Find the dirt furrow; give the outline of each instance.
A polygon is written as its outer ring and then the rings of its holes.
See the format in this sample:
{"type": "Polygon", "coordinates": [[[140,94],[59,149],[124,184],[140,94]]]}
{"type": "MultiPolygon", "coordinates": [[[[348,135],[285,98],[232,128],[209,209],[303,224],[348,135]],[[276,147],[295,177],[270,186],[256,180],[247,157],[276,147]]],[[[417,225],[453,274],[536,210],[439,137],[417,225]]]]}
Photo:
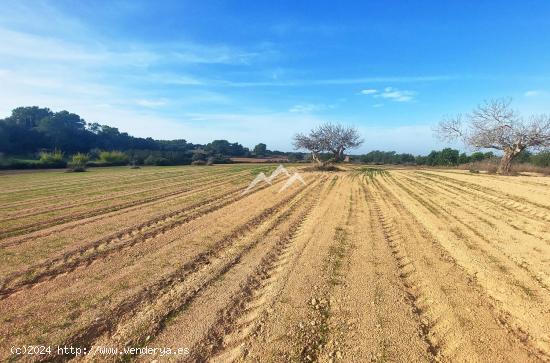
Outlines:
{"type": "Polygon", "coordinates": [[[285,361],[306,359],[308,354],[303,354],[314,349],[309,339],[315,340],[320,336],[323,324],[323,320],[319,317],[310,316],[312,308],[311,301],[313,293],[319,293],[324,290],[327,280],[323,278],[328,261],[336,261],[328,258],[335,252],[335,234],[340,223],[345,220],[348,205],[351,191],[349,187],[351,178],[339,177],[329,184],[332,192],[320,201],[319,207],[312,211],[295,238],[293,245],[292,260],[288,264],[284,279],[279,280],[277,286],[281,286],[280,291],[261,318],[261,328],[254,334],[249,334],[243,343],[246,350],[245,355],[238,358],[247,361],[285,361]]]}
{"type": "Polygon", "coordinates": [[[10,209],[11,211],[24,212],[22,208],[26,208],[30,210],[37,205],[45,203],[53,204],[57,203],[62,204],[66,196],[83,199],[100,196],[104,198],[105,194],[109,194],[120,191],[128,191],[129,188],[146,190],[152,188],[148,185],[153,185],[157,184],[164,185],[166,181],[174,180],[187,181],[192,181],[195,177],[200,178],[202,174],[195,174],[187,175],[180,172],[179,175],[174,173],[168,177],[160,177],[155,175],[148,181],[145,175],[143,180],[135,181],[134,178],[125,180],[120,178],[91,179],[89,182],[86,180],[80,180],[72,186],[62,186],[56,187],[50,186],[42,190],[35,190],[31,188],[24,190],[25,195],[17,195],[14,193],[10,193],[10,198],[17,200],[12,202],[6,201],[6,204],[0,208],[0,210],[10,209]],[[32,195],[27,199],[26,194],[32,195]]]}
{"type": "MultiPolygon", "coordinates": [[[[302,227],[305,221],[298,224],[294,224],[284,238],[277,241],[274,248],[262,258],[261,262],[255,269],[254,274],[241,285],[238,296],[242,298],[233,298],[234,303],[231,304],[218,315],[223,322],[222,329],[215,327],[209,331],[207,338],[202,340],[197,347],[199,353],[191,355],[191,361],[201,361],[205,359],[214,362],[247,361],[250,347],[255,339],[262,333],[269,317],[273,312],[273,307],[280,297],[290,276],[293,272],[299,257],[307,245],[299,242],[297,236],[303,233],[302,227]]],[[[311,220],[311,216],[329,194],[335,185],[336,177],[333,177],[331,182],[325,184],[324,188],[316,197],[315,206],[307,207],[307,213],[303,214],[306,220],[311,220]]]]}
{"type": "MultiPolygon", "coordinates": [[[[21,226],[11,228],[7,228],[0,232],[0,239],[4,239],[8,237],[16,236],[48,228],[73,221],[75,221],[96,216],[100,216],[107,213],[118,211],[133,207],[140,206],[144,204],[157,202],[168,198],[188,193],[196,192],[195,188],[188,186],[175,190],[151,196],[136,200],[132,200],[118,204],[70,214],[49,219],[21,226]]],[[[205,188],[204,189],[210,188],[212,186],[205,188]]]]}
{"type": "MultiPolygon", "coordinates": [[[[301,318],[310,322],[311,326],[306,328],[304,324],[299,326],[300,330],[298,336],[303,346],[300,351],[300,359],[305,362],[312,361],[340,359],[344,358],[349,359],[351,348],[343,337],[344,331],[341,326],[345,324],[341,312],[342,299],[336,298],[338,287],[344,284],[345,277],[349,270],[349,257],[355,247],[352,242],[350,234],[351,219],[357,199],[357,191],[355,187],[355,183],[351,183],[348,204],[341,212],[343,218],[342,223],[333,230],[333,241],[325,258],[315,290],[308,300],[308,312],[301,318]]],[[[348,296],[342,298],[347,301],[348,296]]]]}
{"type": "Polygon", "coordinates": [[[353,247],[350,254],[348,267],[336,287],[331,300],[332,313],[329,322],[329,334],[338,344],[330,357],[337,360],[341,357],[345,361],[379,362],[392,361],[423,362],[433,360],[433,352],[425,339],[420,321],[414,312],[414,306],[399,275],[400,271],[387,242],[377,211],[377,206],[364,183],[373,183],[374,177],[358,178],[356,183],[359,190],[356,203],[353,207],[348,225],[349,235],[353,247]]]}
{"type": "Polygon", "coordinates": [[[426,178],[430,179],[434,182],[444,183],[457,189],[466,194],[475,195],[485,199],[489,199],[503,207],[512,210],[522,213],[524,215],[528,215],[537,220],[543,219],[550,222],[550,205],[548,205],[528,200],[522,197],[496,190],[476,184],[432,173],[422,172],[418,172],[416,173],[422,175],[426,178]]]}
{"type": "MultiPolygon", "coordinates": [[[[231,249],[235,242],[255,229],[258,224],[262,222],[281,209],[303,191],[299,189],[288,194],[272,206],[266,206],[260,213],[236,226],[218,239],[208,248],[197,254],[168,275],[164,275],[153,283],[142,287],[135,293],[109,308],[109,311],[94,319],[91,323],[80,328],[69,336],[63,339],[63,344],[72,344],[73,346],[90,347],[95,339],[114,330],[118,323],[131,316],[143,306],[151,303],[172,287],[186,280],[210,264],[213,258],[224,254],[226,250],[231,249]]],[[[312,188],[315,184],[311,184],[306,188],[312,188]]]]}
{"type": "Polygon", "coordinates": [[[186,198],[198,196],[204,193],[210,194],[213,190],[218,192],[212,198],[218,198],[229,192],[234,192],[245,185],[227,190],[223,190],[223,188],[241,179],[228,178],[214,181],[198,188],[187,187],[183,192],[176,192],[172,195],[152,200],[144,199],[140,201],[133,201],[134,205],[123,208],[115,208],[113,211],[109,210],[103,214],[99,213],[93,213],[90,215],[84,215],[82,219],[79,219],[75,216],[69,216],[70,220],[60,222],[51,226],[47,226],[25,234],[18,235],[8,238],[0,239],[0,246],[7,247],[31,240],[47,237],[52,234],[57,234],[63,231],[81,227],[90,223],[107,218],[119,217],[129,212],[141,210],[146,207],[152,208],[164,203],[181,198],[186,198]]]}
{"type": "Polygon", "coordinates": [[[525,198],[539,202],[542,200],[546,203],[550,203],[550,189],[549,191],[550,182],[545,177],[533,176],[523,176],[517,175],[513,177],[487,174],[467,173],[463,171],[437,170],[431,170],[430,173],[441,175],[448,176],[454,179],[465,181],[495,190],[506,190],[506,192],[520,197],[525,198]]]}
{"type": "MultiPolygon", "coordinates": [[[[460,242],[449,244],[457,239],[450,230],[448,222],[439,220],[437,229],[431,226],[438,219],[419,212],[418,208],[409,208],[414,204],[407,201],[408,197],[390,184],[386,183],[379,188],[384,198],[383,211],[394,212],[393,223],[398,226],[391,231],[400,235],[398,245],[405,251],[404,255],[407,262],[411,260],[412,277],[411,286],[416,288],[425,306],[420,308],[428,312],[427,318],[437,335],[434,343],[440,346],[443,355],[453,357],[457,354],[467,357],[500,357],[504,360],[514,357],[523,357],[520,362],[546,356],[541,350],[541,341],[538,336],[542,327],[541,322],[530,321],[530,328],[538,333],[531,337],[520,332],[502,310],[502,304],[492,299],[493,294],[487,294],[486,274],[481,274],[488,269],[492,270],[495,276],[501,275],[499,281],[509,281],[510,277],[497,269],[493,269],[489,260],[477,254],[466,256],[460,242]],[[473,274],[472,266],[476,260],[482,261],[484,268],[473,274]],[[436,240],[432,235],[438,235],[436,240]],[[423,227],[428,226],[429,231],[423,227]]],[[[513,304],[516,315],[519,307],[523,320],[538,311],[543,314],[544,309],[541,303],[522,296],[519,288],[501,284],[508,287],[508,296],[521,297],[521,308],[517,301],[513,304]]]]}
{"type": "Polygon", "coordinates": [[[419,186],[434,198],[449,196],[454,200],[452,206],[458,208],[466,206],[470,206],[470,210],[474,212],[483,209],[483,215],[479,214],[479,219],[486,222],[490,227],[494,227],[494,223],[488,222],[486,216],[492,216],[494,221],[505,221],[508,225],[521,233],[538,238],[542,241],[547,243],[550,237],[549,226],[548,222],[531,215],[526,215],[519,213],[517,209],[508,207],[494,201],[495,200],[480,197],[478,194],[464,191],[448,185],[423,176],[417,177],[412,177],[407,174],[400,174],[410,183],[419,186]],[[525,225],[529,225],[528,231],[525,225]]]}
{"type": "MultiPolygon", "coordinates": [[[[77,249],[66,253],[60,256],[45,261],[24,270],[13,273],[0,281],[0,300],[18,291],[59,275],[68,273],[79,267],[89,264],[100,258],[104,258],[115,252],[152,239],[175,228],[233,203],[242,198],[242,186],[231,191],[222,197],[215,197],[205,202],[200,202],[172,212],[159,216],[133,227],[121,230],[116,233],[84,245],[77,249]]],[[[248,194],[252,194],[262,189],[263,185],[248,194]]]]}
{"type": "MultiPolygon", "coordinates": [[[[550,285],[550,268],[545,260],[550,252],[550,242],[545,235],[536,235],[539,229],[533,224],[521,224],[523,229],[513,223],[512,219],[521,221],[521,216],[510,216],[510,219],[505,218],[503,213],[495,214],[492,209],[483,208],[480,202],[476,204],[466,198],[454,195],[448,196],[435,185],[436,193],[431,192],[426,185],[405,177],[407,184],[424,191],[421,197],[430,205],[430,209],[437,211],[436,216],[447,216],[447,220],[451,223],[459,225],[453,229],[460,237],[461,232],[457,229],[465,229],[467,233],[475,234],[474,240],[481,241],[481,246],[474,247],[471,238],[468,242],[472,248],[478,248],[495,260],[502,256],[519,268],[525,270],[531,278],[540,283],[540,287],[548,290],[550,285]],[[512,241],[506,243],[502,241],[512,241]]],[[[416,194],[398,181],[393,181],[402,188],[407,189],[411,196],[416,194]]],[[[509,268],[505,266],[501,268],[509,268]]]]}
{"type": "Polygon", "coordinates": [[[179,167],[172,167],[167,170],[146,167],[136,171],[128,170],[131,175],[118,174],[114,175],[108,170],[93,169],[90,173],[83,174],[72,174],[58,173],[63,175],[58,182],[50,179],[41,178],[35,173],[27,175],[30,179],[31,183],[25,183],[20,177],[8,176],[4,176],[3,182],[7,187],[0,192],[0,199],[5,195],[29,194],[40,193],[50,193],[55,194],[61,191],[66,191],[80,190],[87,184],[100,184],[108,188],[118,188],[126,183],[131,185],[158,181],[178,177],[193,177],[202,175],[213,172],[206,168],[186,169],[179,167]],[[15,179],[17,183],[16,189],[10,189],[8,179],[15,179]]]}
{"type": "MultiPolygon", "coordinates": [[[[182,186],[193,188],[197,186],[203,187],[210,184],[216,184],[220,177],[229,180],[239,180],[246,173],[233,173],[229,172],[224,174],[216,174],[212,175],[208,174],[203,177],[189,179],[171,183],[156,183],[146,188],[138,189],[136,184],[131,185],[132,192],[112,193],[105,195],[107,191],[102,191],[99,198],[97,193],[91,194],[91,198],[86,198],[82,196],[74,196],[75,202],[69,203],[66,200],[67,196],[63,196],[64,200],[60,204],[48,203],[44,201],[39,202],[42,207],[36,207],[36,205],[32,208],[15,211],[6,215],[2,218],[3,222],[35,216],[47,213],[49,215],[53,212],[58,212],[77,207],[81,208],[87,205],[101,203],[143,195],[142,198],[147,198],[146,193],[158,193],[159,190],[176,188],[182,186]]],[[[128,188],[122,188],[123,191],[128,188]]]]}
{"type": "Polygon", "coordinates": [[[246,246],[246,254],[239,254],[238,259],[230,255],[222,257],[234,262],[232,269],[217,277],[217,281],[208,286],[182,313],[171,317],[169,324],[149,345],[162,347],[176,345],[189,347],[191,354],[186,360],[201,361],[208,360],[227,344],[228,335],[234,328],[234,323],[244,313],[243,308],[253,300],[262,285],[270,275],[274,264],[289,246],[293,236],[313,206],[318,200],[318,193],[322,186],[318,185],[313,190],[309,190],[301,198],[291,201],[283,211],[258,227],[257,231],[248,237],[248,241],[244,241],[246,246]],[[182,334],[182,327],[193,326],[193,332],[186,332],[182,334]]]}

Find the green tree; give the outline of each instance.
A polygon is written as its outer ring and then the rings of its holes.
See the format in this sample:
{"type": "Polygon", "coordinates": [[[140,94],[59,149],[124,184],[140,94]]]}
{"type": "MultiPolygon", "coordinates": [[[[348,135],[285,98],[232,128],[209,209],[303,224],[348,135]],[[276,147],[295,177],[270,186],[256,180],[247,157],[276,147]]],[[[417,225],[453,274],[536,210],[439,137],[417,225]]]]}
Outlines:
{"type": "Polygon", "coordinates": [[[262,143],[258,143],[254,148],[253,151],[256,156],[265,156],[266,154],[267,148],[266,144],[262,143]]]}
{"type": "Polygon", "coordinates": [[[433,166],[438,165],[439,155],[440,152],[433,150],[426,156],[426,165],[428,165],[433,166]]]}
{"type": "Polygon", "coordinates": [[[530,159],[533,154],[533,153],[528,150],[525,150],[517,156],[515,161],[519,163],[526,163],[530,162],[530,159]]]}
{"type": "Polygon", "coordinates": [[[470,159],[474,162],[483,160],[485,157],[484,153],[480,152],[475,152],[471,154],[470,159]]]}
{"type": "Polygon", "coordinates": [[[550,150],[545,150],[533,155],[532,154],[531,160],[534,165],[542,167],[550,167],[550,150]]]}
{"type": "Polygon", "coordinates": [[[12,110],[11,116],[6,119],[6,122],[12,125],[20,127],[28,130],[37,127],[40,121],[46,118],[52,117],[53,113],[50,109],[46,108],[42,108],[35,106],[30,107],[19,107],[12,110]]]}
{"type": "Polygon", "coordinates": [[[471,160],[469,156],[465,153],[463,153],[465,152],[461,153],[458,159],[458,164],[465,164],[470,162],[471,160]]]}
{"type": "Polygon", "coordinates": [[[443,166],[457,165],[458,163],[459,155],[459,151],[454,149],[448,148],[444,148],[439,154],[437,160],[437,165],[445,165],[443,166]]]}
{"type": "Polygon", "coordinates": [[[77,115],[66,111],[61,111],[52,115],[52,116],[41,119],[38,123],[37,129],[49,138],[51,142],[50,148],[55,148],[71,152],[86,149],[89,143],[86,133],[86,122],[77,115]]]}

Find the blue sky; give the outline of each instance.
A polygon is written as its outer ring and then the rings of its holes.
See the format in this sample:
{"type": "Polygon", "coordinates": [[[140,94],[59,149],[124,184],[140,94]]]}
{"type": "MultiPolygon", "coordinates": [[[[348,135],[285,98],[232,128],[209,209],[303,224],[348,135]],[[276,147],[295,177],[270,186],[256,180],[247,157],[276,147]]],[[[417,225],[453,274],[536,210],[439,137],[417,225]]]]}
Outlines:
{"type": "Polygon", "coordinates": [[[550,113],[550,1],[359,1],[355,2],[313,1],[104,1],[4,1],[0,1],[0,117],[7,116],[15,106],[34,105],[77,112],[88,121],[113,125],[134,135],[168,139],[181,138],[197,143],[223,138],[250,146],[264,141],[270,149],[291,150],[291,137],[296,132],[306,131],[325,120],[357,126],[366,141],[359,152],[375,149],[422,153],[444,146],[432,137],[432,128],[443,115],[468,111],[486,98],[512,97],[516,108],[526,113],[550,113]]]}

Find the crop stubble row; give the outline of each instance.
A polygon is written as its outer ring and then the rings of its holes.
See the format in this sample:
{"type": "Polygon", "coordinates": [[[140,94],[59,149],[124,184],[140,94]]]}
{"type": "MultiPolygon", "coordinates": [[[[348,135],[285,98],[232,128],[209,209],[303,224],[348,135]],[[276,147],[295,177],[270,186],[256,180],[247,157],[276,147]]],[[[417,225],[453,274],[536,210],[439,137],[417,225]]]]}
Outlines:
{"type": "MultiPolygon", "coordinates": [[[[404,170],[364,174],[353,172],[307,173],[308,185],[276,193],[282,182],[241,197],[238,183],[227,193],[210,194],[204,201],[158,214],[133,224],[125,230],[88,241],[76,249],[15,271],[3,286],[0,308],[6,315],[0,323],[0,342],[15,342],[48,340],[78,345],[155,346],[190,347],[191,355],[177,358],[189,361],[339,361],[406,361],[501,360],[530,361],[549,360],[550,295],[548,288],[548,203],[544,196],[538,200],[528,193],[546,185],[544,181],[531,180],[517,191],[511,186],[520,182],[454,173],[404,170]],[[25,322],[24,314],[41,309],[48,312],[25,322]]],[[[240,178],[236,171],[220,179],[218,186],[226,186],[231,175],[240,178]]],[[[0,356],[8,356],[2,345],[0,356]]],[[[104,215],[120,218],[117,213],[104,215]]]]}

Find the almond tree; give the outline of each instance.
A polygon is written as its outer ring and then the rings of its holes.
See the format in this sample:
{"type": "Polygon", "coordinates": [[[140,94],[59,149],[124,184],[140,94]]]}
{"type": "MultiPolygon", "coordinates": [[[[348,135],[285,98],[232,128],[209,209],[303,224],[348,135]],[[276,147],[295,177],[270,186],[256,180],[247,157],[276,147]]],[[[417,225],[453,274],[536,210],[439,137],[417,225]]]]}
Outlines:
{"type": "Polygon", "coordinates": [[[319,137],[313,129],[309,135],[300,134],[299,133],[294,136],[293,144],[296,150],[300,150],[298,149],[303,149],[307,150],[311,152],[312,159],[320,165],[323,163],[320,159],[320,154],[323,150],[323,147],[319,137]]]}
{"type": "Polygon", "coordinates": [[[310,131],[309,135],[305,135],[299,133],[294,136],[294,145],[296,149],[305,149],[311,152],[313,160],[322,165],[322,163],[319,158],[320,152],[330,152],[334,155],[330,161],[340,161],[344,159],[344,150],[356,148],[364,142],[360,137],[357,130],[352,127],[347,127],[337,124],[326,123],[310,131]]]}
{"type": "Polygon", "coordinates": [[[441,120],[436,130],[439,138],[446,141],[461,139],[465,145],[479,150],[483,148],[501,150],[503,154],[497,172],[501,174],[509,174],[512,163],[520,153],[527,149],[538,149],[550,146],[550,115],[532,115],[526,119],[510,107],[511,101],[506,99],[498,99],[496,100],[486,101],[482,104],[477,106],[471,113],[464,116],[459,115],[441,120]]]}

